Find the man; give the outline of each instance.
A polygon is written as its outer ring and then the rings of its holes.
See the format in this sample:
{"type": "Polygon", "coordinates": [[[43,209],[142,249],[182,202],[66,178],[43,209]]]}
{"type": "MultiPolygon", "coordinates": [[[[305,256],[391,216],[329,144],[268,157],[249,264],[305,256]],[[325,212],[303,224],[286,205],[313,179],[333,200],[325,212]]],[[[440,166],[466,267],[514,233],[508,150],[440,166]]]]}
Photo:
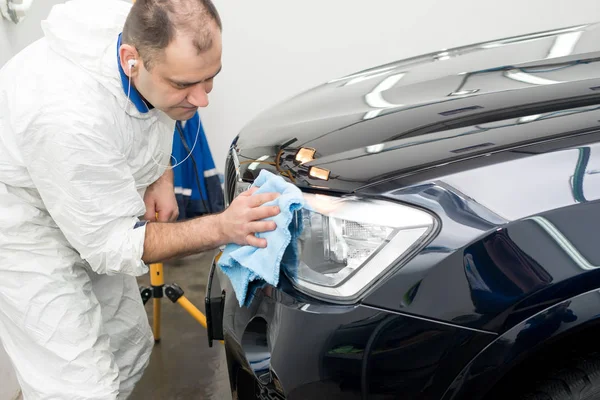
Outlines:
{"type": "Polygon", "coordinates": [[[133,5],[117,0],[76,0],[54,7],[42,25],[45,36],[11,59],[0,71],[0,338],[16,369],[25,399],[126,399],[146,367],[154,342],[134,277],[147,273],[147,264],[234,243],[264,247],[267,243],[253,234],[275,229],[274,222],[266,220],[280,210],[262,205],[275,199],[276,194],[239,196],[224,213],[176,223],[177,209],[169,164],[175,120],[191,119],[199,107],[206,107],[214,79],[221,69],[221,22],[211,0],[139,0],[133,5]]]}

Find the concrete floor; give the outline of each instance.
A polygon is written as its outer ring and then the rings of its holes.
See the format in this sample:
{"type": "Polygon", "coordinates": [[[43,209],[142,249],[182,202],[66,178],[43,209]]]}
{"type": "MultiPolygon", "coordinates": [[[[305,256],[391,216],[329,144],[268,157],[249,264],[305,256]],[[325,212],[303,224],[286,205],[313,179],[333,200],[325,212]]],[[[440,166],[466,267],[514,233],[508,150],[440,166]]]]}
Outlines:
{"type": "MultiPolygon", "coordinates": [[[[166,298],[162,299],[161,342],[156,344],[147,370],[129,400],[152,400],[207,399],[230,400],[231,396],[224,350],[220,343],[215,342],[212,348],[208,347],[206,330],[182,308],[166,298]]],[[[176,283],[183,289],[187,298],[204,313],[204,299],[207,276],[214,253],[211,252],[187,258],[176,262],[164,264],[164,271],[165,284],[176,283]]],[[[152,324],[153,314],[152,299],[146,305],[150,324],[152,324]]],[[[138,279],[140,285],[150,287],[149,275],[138,279]]]]}

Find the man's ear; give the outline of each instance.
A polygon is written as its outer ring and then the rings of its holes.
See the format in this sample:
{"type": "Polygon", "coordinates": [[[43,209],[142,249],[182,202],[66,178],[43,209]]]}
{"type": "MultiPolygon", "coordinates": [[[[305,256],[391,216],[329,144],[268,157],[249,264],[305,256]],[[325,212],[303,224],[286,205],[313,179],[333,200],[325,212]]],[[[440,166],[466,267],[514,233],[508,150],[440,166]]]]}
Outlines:
{"type": "Polygon", "coordinates": [[[120,60],[121,66],[125,72],[126,76],[132,77],[137,74],[137,67],[140,63],[139,58],[139,54],[136,49],[132,46],[128,44],[122,44],[119,50],[120,60]]]}

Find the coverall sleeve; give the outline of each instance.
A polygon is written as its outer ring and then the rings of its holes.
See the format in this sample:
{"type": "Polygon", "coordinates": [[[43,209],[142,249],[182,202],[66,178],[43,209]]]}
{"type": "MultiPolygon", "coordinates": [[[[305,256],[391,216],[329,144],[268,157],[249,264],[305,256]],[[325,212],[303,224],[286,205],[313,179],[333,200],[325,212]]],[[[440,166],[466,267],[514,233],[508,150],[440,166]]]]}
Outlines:
{"type": "Polygon", "coordinates": [[[121,273],[138,276],[149,271],[142,259],[146,225],[135,227],[145,212],[145,205],[136,185],[120,143],[123,139],[116,134],[117,126],[93,117],[84,117],[76,113],[72,115],[61,113],[60,118],[41,118],[22,135],[22,153],[31,178],[51,216],[71,245],[96,273],[111,275],[121,273]]]}

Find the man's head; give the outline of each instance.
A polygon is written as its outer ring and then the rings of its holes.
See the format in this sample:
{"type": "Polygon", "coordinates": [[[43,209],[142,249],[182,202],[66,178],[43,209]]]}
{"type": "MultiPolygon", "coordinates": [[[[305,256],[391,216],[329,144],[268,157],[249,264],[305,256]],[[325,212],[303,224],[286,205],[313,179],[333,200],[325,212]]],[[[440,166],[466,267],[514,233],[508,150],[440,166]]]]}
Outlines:
{"type": "Polygon", "coordinates": [[[122,37],[122,45],[120,49],[121,65],[127,74],[131,77],[133,85],[148,102],[176,120],[187,120],[193,116],[198,107],[206,107],[208,103],[208,94],[212,90],[213,78],[220,72],[222,47],[221,34],[222,27],[219,15],[211,0],[137,0],[132,7],[124,26],[122,37]],[[131,60],[135,60],[135,65],[131,66],[131,60]]]}

